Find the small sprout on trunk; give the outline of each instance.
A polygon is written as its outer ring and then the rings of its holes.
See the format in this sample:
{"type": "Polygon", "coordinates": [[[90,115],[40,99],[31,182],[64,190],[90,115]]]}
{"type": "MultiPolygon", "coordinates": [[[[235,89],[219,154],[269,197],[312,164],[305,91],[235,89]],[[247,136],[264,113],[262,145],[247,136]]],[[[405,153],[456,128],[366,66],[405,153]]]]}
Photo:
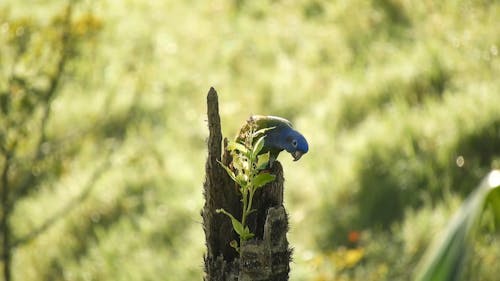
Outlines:
{"type": "MultiPolygon", "coordinates": [[[[255,133],[254,126],[247,136],[244,142],[242,143],[232,141],[228,143],[227,149],[230,153],[233,159],[230,168],[219,161],[219,163],[226,171],[233,181],[237,182],[241,195],[242,209],[241,222],[232,214],[223,209],[217,209],[216,212],[224,214],[230,218],[233,228],[240,238],[240,242],[251,239],[254,235],[246,224],[248,216],[256,210],[252,208],[253,198],[256,190],[275,180],[275,175],[263,171],[268,167],[270,156],[269,152],[261,154],[265,141],[264,136],[259,137],[254,143],[254,139],[266,131],[260,130],[255,133]]],[[[239,247],[237,242],[233,240],[229,244],[239,253],[239,247]]]]}

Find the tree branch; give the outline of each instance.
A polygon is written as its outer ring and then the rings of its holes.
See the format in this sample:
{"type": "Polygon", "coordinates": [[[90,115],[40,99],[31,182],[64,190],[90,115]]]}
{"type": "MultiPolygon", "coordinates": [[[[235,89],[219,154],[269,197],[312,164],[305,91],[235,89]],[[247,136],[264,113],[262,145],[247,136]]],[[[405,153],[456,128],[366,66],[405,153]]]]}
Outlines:
{"type": "MultiPolygon", "coordinates": [[[[68,5],[66,14],[64,20],[64,28],[61,35],[61,44],[62,46],[60,51],[61,55],[59,61],[57,62],[56,69],[51,77],[47,90],[40,94],[45,98],[42,116],[40,122],[39,138],[36,145],[36,150],[32,159],[28,163],[34,164],[44,159],[47,154],[43,152],[43,147],[47,139],[47,125],[51,112],[52,104],[56,96],[58,87],[66,65],[68,57],[70,40],[69,36],[72,12],[72,5],[68,5]]],[[[22,183],[16,189],[16,191],[9,205],[13,204],[21,195],[27,193],[29,188],[32,187],[36,176],[32,173],[29,173],[22,183]]]]}
{"type": "Polygon", "coordinates": [[[9,281],[11,278],[11,257],[12,253],[10,249],[10,245],[11,233],[9,221],[10,215],[10,209],[8,205],[9,195],[10,192],[9,187],[9,179],[8,179],[11,162],[11,156],[8,151],[4,156],[4,165],[3,167],[0,181],[2,186],[1,193],[2,215],[0,219],[0,226],[2,237],[2,250],[1,257],[3,261],[3,275],[5,281],[9,281]]]}
{"type": "Polygon", "coordinates": [[[108,156],[108,159],[102,163],[100,167],[95,170],[85,185],[82,191],[78,196],[67,202],[65,206],[55,213],[41,225],[37,228],[33,230],[29,233],[17,239],[12,243],[11,247],[14,248],[18,247],[23,244],[30,242],[38,236],[46,231],[58,221],[69,213],[88,197],[95,185],[95,184],[102,175],[108,168],[112,164],[108,156]]]}
{"type": "Polygon", "coordinates": [[[46,140],[46,129],[48,121],[50,116],[52,104],[57,92],[58,86],[62,77],[67,60],[69,51],[69,33],[71,18],[71,14],[72,8],[70,4],[67,9],[67,13],[64,22],[64,28],[61,35],[61,56],[57,64],[56,69],[52,76],[50,80],[49,86],[44,94],[46,100],[44,105],[42,116],[40,123],[40,136],[37,145],[37,150],[35,154],[35,159],[41,158],[42,153],[42,149],[43,145],[46,140]]]}

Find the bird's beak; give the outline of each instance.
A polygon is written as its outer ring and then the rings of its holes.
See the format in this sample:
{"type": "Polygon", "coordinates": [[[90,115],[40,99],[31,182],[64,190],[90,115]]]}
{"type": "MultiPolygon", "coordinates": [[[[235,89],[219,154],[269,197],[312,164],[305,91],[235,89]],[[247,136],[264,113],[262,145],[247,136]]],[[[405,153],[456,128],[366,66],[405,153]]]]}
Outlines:
{"type": "Polygon", "coordinates": [[[297,161],[301,158],[304,153],[301,151],[297,151],[299,150],[295,151],[296,152],[292,153],[292,155],[294,159],[293,161],[297,161]]]}

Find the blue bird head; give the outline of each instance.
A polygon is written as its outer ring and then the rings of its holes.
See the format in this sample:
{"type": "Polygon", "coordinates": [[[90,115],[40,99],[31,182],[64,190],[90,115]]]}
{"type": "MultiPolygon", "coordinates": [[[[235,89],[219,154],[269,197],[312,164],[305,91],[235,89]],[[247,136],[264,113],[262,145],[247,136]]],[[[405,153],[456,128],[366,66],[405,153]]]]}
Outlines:
{"type": "Polygon", "coordinates": [[[283,126],[275,129],[268,133],[268,138],[266,138],[266,144],[273,147],[286,151],[291,154],[295,161],[299,160],[302,156],[304,154],[308,152],[308,145],[307,141],[303,135],[289,127],[283,126]]]}

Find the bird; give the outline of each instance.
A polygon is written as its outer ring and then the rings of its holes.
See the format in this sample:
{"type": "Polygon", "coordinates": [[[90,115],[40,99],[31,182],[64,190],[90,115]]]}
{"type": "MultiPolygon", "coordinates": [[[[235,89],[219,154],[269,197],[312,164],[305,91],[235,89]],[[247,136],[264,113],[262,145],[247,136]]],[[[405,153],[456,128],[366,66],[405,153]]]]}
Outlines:
{"type": "MultiPolygon", "coordinates": [[[[237,142],[244,143],[246,138],[251,130],[253,123],[254,125],[253,132],[257,132],[260,130],[267,129],[262,134],[264,137],[264,145],[259,154],[270,152],[269,162],[270,167],[277,158],[280,152],[284,150],[292,155],[294,161],[298,161],[302,156],[308,152],[309,147],[306,138],[300,133],[294,129],[291,122],[285,118],[274,116],[252,115],[240,130],[236,139],[237,142]]],[[[253,139],[254,143],[260,138],[257,137],[253,139]]]]}

